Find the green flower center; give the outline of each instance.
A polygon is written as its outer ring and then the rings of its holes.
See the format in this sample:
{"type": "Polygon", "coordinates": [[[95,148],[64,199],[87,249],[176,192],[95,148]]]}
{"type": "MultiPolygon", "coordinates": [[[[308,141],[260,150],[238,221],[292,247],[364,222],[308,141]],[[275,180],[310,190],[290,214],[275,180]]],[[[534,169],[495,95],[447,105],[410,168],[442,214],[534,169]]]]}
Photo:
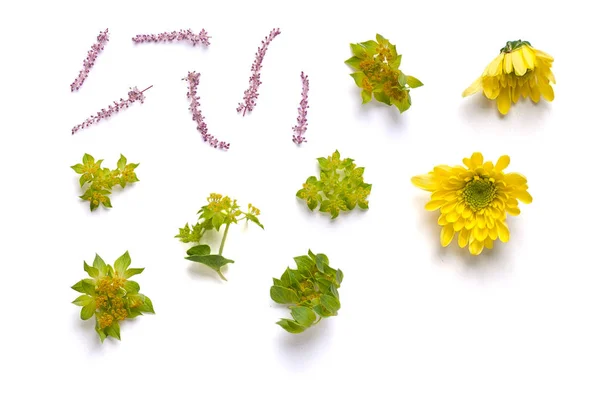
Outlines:
{"type": "Polygon", "coordinates": [[[508,41],[505,46],[501,48],[500,52],[509,53],[525,45],[531,46],[531,44],[527,41],[518,40],[516,41],[508,41]]]}
{"type": "Polygon", "coordinates": [[[471,209],[476,211],[485,208],[492,202],[496,195],[496,185],[487,179],[475,179],[466,184],[463,192],[463,196],[465,201],[471,209]]]}

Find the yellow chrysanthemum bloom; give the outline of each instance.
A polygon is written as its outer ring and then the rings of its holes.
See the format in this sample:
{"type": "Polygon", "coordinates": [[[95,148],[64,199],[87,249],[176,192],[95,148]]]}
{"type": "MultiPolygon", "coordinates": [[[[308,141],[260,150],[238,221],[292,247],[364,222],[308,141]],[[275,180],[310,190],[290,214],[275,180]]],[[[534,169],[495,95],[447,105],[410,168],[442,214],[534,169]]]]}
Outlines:
{"type": "Polygon", "coordinates": [[[551,67],[554,60],[550,55],[532,47],[528,41],[508,41],[506,46],[501,49],[500,53],[487,67],[481,76],[468,88],[463,93],[463,98],[483,90],[484,95],[489,99],[497,101],[497,108],[503,115],[507,114],[511,106],[511,101],[516,104],[521,96],[525,98],[530,97],[535,103],[539,102],[541,96],[547,101],[551,102],[554,98],[554,92],[550,82],[556,83],[551,67]]]}
{"type": "Polygon", "coordinates": [[[443,226],[440,237],[441,245],[447,247],[458,232],[458,245],[463,248],[468,244],[471,255],[479,255],[484,248],[492,249],[494,240],[498,239],[503,242],[508,242],[510,235],[506,222],[507,213],[513,216],[519,215],[518,200],[527,204],[532,203],[532,197],[529,193],[526,177],[517,173],[504,173],[503,171],[509,164],[510,160],[509,156],[501,156],[495,165],[490,161],[484,162],[482,154],[476,151],[470,158],[463,159],[464,166],[439,165],[426,175],[415,176],[411,180],[414,185],[424,190],[432,192],[431,199],[424,207],[430,211],[440,210],[438,224],[443,226]]]}

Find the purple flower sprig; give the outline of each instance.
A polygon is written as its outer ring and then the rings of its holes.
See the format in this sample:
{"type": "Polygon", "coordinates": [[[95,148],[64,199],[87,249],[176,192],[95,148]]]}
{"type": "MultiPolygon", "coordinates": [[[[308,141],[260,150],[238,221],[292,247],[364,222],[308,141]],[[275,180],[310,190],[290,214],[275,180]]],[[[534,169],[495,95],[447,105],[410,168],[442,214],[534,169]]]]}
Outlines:
{"type": "Polygon", "coordinates": [[[199,34],[195,34],[191,29],[187,30],[183,30],[170,32],[166,32],[158,34],[147,34],[137,35],[131,39],[135,43],[165,42],[182,41],[187,41],[191,42],[193,46],[199,45],[201,43],[206,46],[210,46],[209,38],[211,38],[203,28],[199,34]]]}
{"type": "Polygon", "coordinates": [[[262,62],[266,53],[268,46],[275,37],[281,33],[279,28],[274,28],[269,34],[261,43],[262,44],[258,49],[256,56],[251,68],[251,75],[249,79],[249,88],[244,93],[243,103],[238,103],[237,112],[242,112],[243,117],[248,112],[252,112],[252,111],[256,105],[256,100],[258,97],[258,88],[262,83],[260,80],[260,71],[262,67],[262,62]]]}
{"type": "Polygon", "coordinates": [[[127,99],[120,98],[120,101],[113,101],[113,105],[109,105],[107,109],[103,109],[95,114],[91,116],[82,123],[72,128],[72,134],[73,134],[82,129],[91,126],[92,124],[100,122],[100,120],[110,118],[115,113],[117,113],[127,108],[132,104],[137,101],[143,104],[145,97],[142,93],[149,89],[154,85],[152,85],[140,92],[137,87],[135,87],[129,91],[127,99]]]}
{"type": "Polygon", "coordinates": [[[303,142],[306,142],[306,138],[303,136],[307,129],[307,119],[308,99],[309,83],[308,76],[301,71],[302,88],[301,99],[300,104],[298,110],[297,125],[291,128],[295,133],[292,139],[295,143],[299,145],[303,142]]]}
{"type": "Polygon", "coordinates": [[[78,76],[75,80],[70,86],[72,92],[80,89],[83,83],[87,78],[89,73],[95,62],[98,55],[104,48],[105,44],[109,41],[108,28],[105,30],[100,32],[97,38],[97,43],[93,44],[91,48],[88,52],[86,57],[83,62],[83,68],[80,72],[78,76]]]}
{"type": "Polygon", "coordinates": [[[189,108],[192,113],[192,118],[197,124],[197,129],[201,134],[205,142],[208,142],[212,147],[228,150],[230,146],[228,142],[220,141],[215,137],[208,133],[208,128],[200,109],[199,97],[197,93],[197,89],[199,84],[199,80],[200,74],[195,72],[188,72],[188,76],[182,79],[189,82],[189,89],[186,96],[192,101],[189,108]]]}

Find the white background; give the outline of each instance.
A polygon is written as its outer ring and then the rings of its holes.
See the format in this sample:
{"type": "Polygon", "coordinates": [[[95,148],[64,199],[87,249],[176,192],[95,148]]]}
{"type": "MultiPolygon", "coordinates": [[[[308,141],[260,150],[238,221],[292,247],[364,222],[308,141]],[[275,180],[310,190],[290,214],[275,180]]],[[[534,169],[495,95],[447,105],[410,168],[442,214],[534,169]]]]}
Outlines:
{"type": "Polygon", "coordinates": [[[600,262],[597,256],[598,208],[597,112],[598,32],[596,17],[583,0],[555,3],[545,1],[335,2],[194,1],[182,2],[20,2],[4,3],[1,14],[0,157],[2,171],[0,261],[0,390],[4,393],[47,392],[75,393],[138,392],[270,393],[347,392],[352,389],[367,393],[599,393],[600,355],[600,262]],[[441,249],[436,214],[423,210],[429,194],[412,186],[410,178],[440,164],[456,164],[476,150],[493,160],[504,153],[511,156],[510,170],[527,175],[534,201],[508,222],[512,240],[474,258],[456,245],[441,249]],[[91,321],[81,322],[70,286],[84,277],[83,260],[91,262],[96,252],[110,263],[128,249],[135,267],[147,268],[138,278],[142,291],[152,298],[157,314],[122,323],[122,341],[99,342],[91,321]],[[460,96],[508,40],[524,39],[555,57],[556,97],[554,103],[518,103],[504,119],[481,95],[464,99],[460,96]],[[308,249],[328,254],[332,266],[344,270],[340,314],[298,336],[289,335],[274,323],[289,313],[269,300],[270,281],[308,249]],[[228,283],[184,258],[186,247],[173,238],[180,226],[191,220],[210,192],[220,192],[261,208],[265,230],[245,225],[232,226],[224,253],[236,261],[226,272],[228,283]],[[350,56],[349,43],[373,39],[378,32],[391,40],[403,55],[402,70],[421,79],[426,85],[412,92],[413,106],[406,114],[375,103],[363,106],[345,61],[350,56]],[[369,212],[353,212],[334,221],[308,210],[294,195],[305,179],[316,172],[316,158],[337,150],[366,168],[365,180],[373,184],[369,212]],[[114,209],[92,212],[79,198],[78,176],[70,169],[87,151],[113,168],[121,153],[138,166],[139,184],[112,196],[114,209]],[[244,92],[256,48],[274,26],[283,30],[267,51],[257,108],[244,119],[234,111],[244,92]],[[189,112],[184,77],[190,69],[200,72],[201,107],[211,133],[232,143],[229,152],[216,151],[203,143],[189,112]],[[129,86],[151,86],[145,102],[72,136],[70,130],[77,123],[126,94],[129,86]],[[182,44],[132,44],[132,35],[204,27],[212,37],[209,49],[182,44]],[[300,71],[310,76],[308,143],[298,147],[290,141],[301,91],[300,71]],[[100,30],[110,28],[110,40],[80,91],[72,94],[69,87],[100,30]]]}

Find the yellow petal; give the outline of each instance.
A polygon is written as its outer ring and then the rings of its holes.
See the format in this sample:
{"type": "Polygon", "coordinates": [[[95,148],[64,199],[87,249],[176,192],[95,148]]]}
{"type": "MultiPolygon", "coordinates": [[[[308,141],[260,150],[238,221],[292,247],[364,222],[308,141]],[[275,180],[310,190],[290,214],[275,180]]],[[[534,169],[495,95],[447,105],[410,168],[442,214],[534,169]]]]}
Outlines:
{"type": "Polygon", "coordinates": [[[504,61],[503,70],[505,74],[509,74],[512,72],[513,68],[513,63],[512,58],[513,53],[506,53],[504,57],[504,61]]]}
{"type": "Polygon", "coordinates": [[[532,197],[528,191],[524,190],[517,190],[512,192],[512,195],[523,203],[528,204],[532,202],[532,197]]]}
{"type": "Polygon", "coordinates": [[[478,228],[482,228],[486,227],[485,220],[485,215],[480,212],[478,212],[476,216],[477,224],[478,228]]]}
{"type": "Polygon", "coordinates": [[[512,64],[514,68],[515,74],[518,76],[523,76],[527,71],[527,67],[525,64],[522,53],[522,49],[520,49],[512,53],[512,64]]]}
{"type": "Polygon", "coordinates": [[[488,249],[492,249],[493,247],[493,240],[489,238],[487,238],[484,243],[484,246],[488,249]]]}
{"type": "Polygon", "coordinates": [[[461,218],[459,218],[459,219],[453,222],[453,228],[455,232],[461,231],[464,227],[465,223],[465,220],[461,218]]]}
{"type": "Polygon", "coordinates": [[[438,224],[442,226],[444,226],[448,224],[448,221],[446,219],[446,215],[443,214],[439,216],[438,220],[438,224]]]}
{"type": "Polygon", "coordinates": [[[517,207],[508,207],[507,205],[506,210],[506,212],[511,215],[514,216],[518,216],[520,213],[520,209],[517,207]]]}
{"type": "Polygon", "coordinates": [[[478,255],[482,252],[484,247],[484,243],[480,241],[474,240],[469,245],[469,250],[472,255],[478,255]]]}
{"type": "Polygon", "coordinates": [[[465,221],[465,228],[469,230],[470,230],[476,226],[477,222],[474,216],[465,221]]]}
{"type": "Polygon", "coordinates": [[[554,100],[554,92],[552,86],[549,85],[548,82],[544,82],[539,84],[540,91],[542,96],[543,96],[546,101],[551,102],[554,100]]]}
{"type": "Polygon", "coordinates": [[[473,212],[469,207],[465,207],[465,208],[462,213],[462,217],[466,219],[472,218],[473,212]]]}
{"type": "Polygon", "coordinates": [[[518,101],[520,97],[521,86],[520,86],[516,85],[518,86],[513,87],[511,91],[511,98],[513,103],[516,104],[518,101]]]}
{"type": "Polygon", "coordinates": [[[540,99],[540,95],[541,93],[539,87],[535,83],[532,87],[530,83],[530,95],[533,102],[538,103],[540,99]]]}
{"type": "Polygon", "coordinates": [[[440,237],[441,244],[444,248],[445,247],[449,245],[453,238],[455,233],[452,224],[446,224],[442,229],[440,237]]]}
{"type": "Polygon", "coordinates": [[[497,228],[495,225],[494,227],[488,230],[488,235],[490,239],[495,240],[499,237],[498,236],[497,228]]]}
{"type": "Polygon", "coordinates": [[[551,63],[554,61],[554,58],[548,54],[538,49],[534,49],[536,57],[544,61],[551,63]]]}
{"type": "Polygon", "coordinates": [[[446,200],[431,200],[433,201],[429,201],[425,206],[425,209],[429,211],[434,211],[438,209],[447,202],[444,201],[446,200]]]}
{"type": "Polygon", "coordinates": [[[522,53],[523,59],[525,64],[528,69],[534,69],[536,56],[534,50],[530,47],[526,45],[522,47],[522,53]]]}
{"type": "Polygon", "coordinates": [[[498,110],[501,114],[506,115],[509,111],[511,106],[510,89],[507,87],[501,89],[499,94],[496,100],[497,100],[497,106],[498,110]]]}
{"type": "Polygon", "coordinates": [[[510,233],[508,228],[504,222],[498,221],[497,220],[496,225],[498,236],[498,238],[503,242],[508,242],[510,237],[510,233]]]}
{"type": "Polygon", "coordinates": [[[468,88],[463,91],[462,96],[465,97],[469,96],[476,93],[481,90],[482,90],[482,81],[481,77],[480,77],[471,84],[468,88]]]}
{"type": "Polygon", "coordinates": [[[484,75],[491,76],[496,76],[502,73],[502,66],[505,54],[504,53],[500,53],[486,68],[485,72],[484,70],[484,75]]]}
{"type": "Polygon", "coordinates": [[[416,186],[424,190],[429,191],[435,191],[438,187],[438,183],[435,179],[432,174],[429,174],[425,175],[415,176],[411,178],[411,182],[416,186]]]}
{"type": "Polygon", "coordinates": [[[461,248],[464,248],[467,244],[470,237],[470,231],[465,228],[463,228],[459,234],[458,243],[461,248]]]}
{"type": "Polygon", "coordinates": [[[488,234],[488,230],[487,227],[484,227],[483,229],[477,226],[473,230],[475,239],[479,241],[483,241],[487,238],[488,234]]]}
{"type": "Polygon", "coordinates": [[[524,185],[528,182],[527,181],[526,177],[518,173],[509,173],[505,175],[504,180],[507,184],[519,186],[524,185]]]}
{"type": "Polygon", "coordinates": [[[499,84],[499,82],[497,78],[488,77],[483,79],[482,83],[483,87],[483,91],[485,95],[487,98],[492,100],[496,99],[500,91],[499,84]]]}
{"type": "Polygon", "coordinates": [[[497,161],[495,168],[496,171],[502,171],[507,168],[510,163],[510,157],[507,155],[502,155],[497,161]]]}
{"type": "Polygon", "coordinates": [[[483,164],[483,156],[480,152],[476,152],[472,154],[471,159],[471,168],[475,169],[483,164]]]}
{"type": "Polygon", "coordinates": [[[449,223],[453,223],[457,221],[460,217],[460,215],[455,210],[450,212],[446,215],[446,219],[449,223]]]}

